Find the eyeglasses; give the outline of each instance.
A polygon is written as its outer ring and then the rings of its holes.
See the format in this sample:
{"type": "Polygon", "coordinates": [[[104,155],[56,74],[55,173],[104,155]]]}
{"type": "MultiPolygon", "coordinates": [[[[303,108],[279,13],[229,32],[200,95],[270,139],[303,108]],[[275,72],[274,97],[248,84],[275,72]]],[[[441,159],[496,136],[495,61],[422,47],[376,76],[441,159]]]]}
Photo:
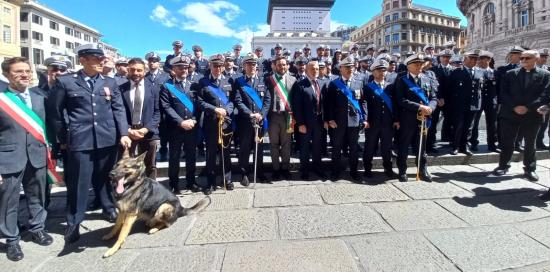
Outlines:
{"type": "Polygon", "coordinates": [[[524,61],[522,60],[529,60],[534,58],[532,57],[520,57],[520,60],[524,61]]]}
{"type": "Polygon", "coordinates": [[[67,70],[66,68],[54,67],[52,67],[52,72],[66,72],[67,70]]]}

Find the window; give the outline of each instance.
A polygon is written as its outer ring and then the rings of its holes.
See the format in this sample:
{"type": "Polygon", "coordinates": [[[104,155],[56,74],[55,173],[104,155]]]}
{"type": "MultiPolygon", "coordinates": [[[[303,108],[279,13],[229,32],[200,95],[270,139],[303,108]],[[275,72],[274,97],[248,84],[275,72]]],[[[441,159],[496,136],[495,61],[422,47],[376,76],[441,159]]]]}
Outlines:
{"type": "Polygon", "coordinates": [[[7,14],[11,14],[11,9],[8,7],[4,7],[3,10],[4,13],[7,14]]]}
{"type": "Polygon", "coordinates": [[[400,24],[396,24],[392,26],[392,30],[393,32],[397,32],[397,31],[401,30],[401,26],[400,24]]]}
{"type": "Polygon", "coordinates": [[[21,47],[21,56],[27,58],[29,58],[29,48],[27,47],[21,47]]]}
{"type": "Polygon", "coordinates": [[[385,28],[385,33],[390,33],[391,31],[391,27],[389,26],[385,28]]]}
{"type": "Polygon", "coordinates": [[[32,33],[32,37],[34,40],[43,41],[43,34],[38,32],[33,31],[32,33]]]}
{"type": "Polygon", "coordinates": [[[385,9],[388,10],[390,9],[390,3],[386,3],[385,9]]]}
{"type": "Polygon", "coordinates": [[[75,43],[75,48],[78,48],[81,44],[76,42],[75,43]]]}
{"type": "Polygon", "coordinates": [[[67,40],[66,44],[66,48],[69,49],[74,49],[74,44],[72,42],[68,42],[67,40]]]}
{"type": "Polygon", "coordinates": [[[67,27],[65,27],[65,34],[73,36],[74,32],[75,31],[71,28],[67,27]]]}
{"type": "Polygon", "coordinates": [[[401,40],[407,40],[407,33],[401,33],[401,40]]]}
{"type": "Polygon", "coordinates": [[[397,1],[393,1],[393,8],[398,8],[399,6],[399,2],[397,1]]]}
{"type": "Polygon", "coordinates": [[[399,19],[399,13],[394,13],[392,16],[392,20],[395,21],[399,19]]]}
{"type": "Polygon", "coordinates": [[[407,4],[408,0],[402,0],[401,3],[402,1],[401,5],[402,3],[402,7],[407,7],[408,6],[408,2],[407,4]]]}
{"type": "Polygon", "coordinates": [[[10,44],[11,42],[11,26],[5,25],[3,27],[3,42],[6,43],[10,44]]]}
{"type": "Polygon", "coordinates": [[[401,18],[402,17],[403,18],[407,18],[408,16],[407,17],[407,12],[402,12],[401,18]]]}
{"type": "Polygon", "coordinates": [[[60,40],[58,38],[54,37],[50,37],[50,44],[57,46],[61,45],[60,44],[60,40]]]}
{"type": "Polygon", "coordinates": [[[42,25],[42,17],[35,14],[33,14],[32,17],[32,22],[37,24],[42,25]]]}
{"type": "Polygon", "coordinates": [[[386,15],[388,16],[385,16],[385,21],[383,22],[390,22],[390,15],[386,15]]]}
{"type": "Polygon", "coordinates": [[[393,34],[392,35],[392,41],[396,42],[399,41],[399,36],[401,36],[397,33],[393,34]]]}
{"type": "Polygon", "coordinates": [[[93,43],[97,43],[98,42],[98,38],[94,37],[93,39],[93,43]]]}
{"type": "Polygon", "coordinates": [[[29,16],[28,12],[21,12],[20,15],[20,21],[23,22],[28,22],[28,14],[29,16]]]}
{"type": "Polygon", "coordinates": [[[79,39],[83,38],[82,37],[82,35],[80,31],[75,31],[74,36],[79,39]]]}
{"type": "Polygon", "coordinates": [[[390,35],[386,35],[385,38],[385,42],[386,44],[390,43],[390,35]]]}
{"type": "Polygon", "coordinates": [[[523,27],[529,25],[529,11],[527,10],[522,10],[520,14],[520,27],[523,27]]]}
{"type": "Polygon", "coordinates": [[[59,25],[58,23],[54,21],[50,21],[50,28],[54,30],[59,30],[59,25]]]}
{"type": "Polygon", "coordinates": [[[90,42],[91,39],[89,38],[91,38],[90,35],[86,34],[84,34],[84,40],[88,42],[90,42]]]}
{"type": "Polygon", "coordinates": [[[28,39],[28,30],[21,30],[20,32],[20,36],[22,40],[24,40],[28,39]]]}
{"type": "Polygon", "coordinates": [[[44,59],[44,54],[43,50],[37,48],[33,48],[33,55],[34,59],[33,63],[36,64],[42,64],[44,59]]]}

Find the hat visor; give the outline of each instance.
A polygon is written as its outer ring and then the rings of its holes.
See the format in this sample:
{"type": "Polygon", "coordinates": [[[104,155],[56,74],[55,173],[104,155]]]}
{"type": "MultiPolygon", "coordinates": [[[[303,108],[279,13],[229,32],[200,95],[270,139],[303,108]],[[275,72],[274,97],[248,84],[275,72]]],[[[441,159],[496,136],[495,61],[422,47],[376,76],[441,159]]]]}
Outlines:
{"type": "Polygon", "coordinates": [[[407,61],[407,65],[415,63],[423,63],[426,61],[423,59],[414,59],[416,60],[412,60],[408,62],[407,61]]]}

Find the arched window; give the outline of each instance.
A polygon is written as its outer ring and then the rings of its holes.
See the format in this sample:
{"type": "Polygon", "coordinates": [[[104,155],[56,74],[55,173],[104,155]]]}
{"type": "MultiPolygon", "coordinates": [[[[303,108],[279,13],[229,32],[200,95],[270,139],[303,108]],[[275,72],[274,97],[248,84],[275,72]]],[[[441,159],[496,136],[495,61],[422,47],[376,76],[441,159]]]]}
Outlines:
{"type": "Polygon", "coordinates": [[[484,10],[484,15],[493,14],[495,14],[495,9],[496,9],[494,4],[491,2],[487,4],[484,10]]]}
{"type": "Polygon", "coordinates": [[[494,3],[490,2],[485,6],[483,13],[483,35],[486,36],[494,35],[495,33],[495,15],[496,9],[494,3]]]}

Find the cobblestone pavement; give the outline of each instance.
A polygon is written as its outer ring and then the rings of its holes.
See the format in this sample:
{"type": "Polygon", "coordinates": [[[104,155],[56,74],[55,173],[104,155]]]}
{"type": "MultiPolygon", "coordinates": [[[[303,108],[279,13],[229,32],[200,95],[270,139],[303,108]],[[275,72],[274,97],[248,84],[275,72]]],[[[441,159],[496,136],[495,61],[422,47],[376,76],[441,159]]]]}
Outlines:
{"type": "MultiPolygon", "coordinates": [[[[97,212],[91,212],[82,226],[82,239],[75,244],[67,247],[63,243],[65,193],[61,188],[54,192],[47,226],[56,241],[50,247],[41,247],[30,242],[30,235],[26,233],[21,244],[26,258],[18,263],[9,262],[5,256],[6,246],[0,242],[0,271],[194,271],[424,271],[490,271],[510,269],[520,271],[545,271],[550,265],[550,207],[535,196],[550,187],[550,160],[540,160],[538,170],[541,180],[535,183],[522,179],[522,166],[515,162],[507,177],[493,177],[487,175],[497,164],[447,165],[429,167],[435,178],[434,183],[414,182],[401,183],[396,181],[382,182],[383,174],[379,171],[370,184],[355,184],[345,181],[282,181],[271,184],[257,184],[256,190],[238,185],[235,190],[225,193],[221,189],[212,195],[212,204],[201,214],[181,218],[174,226],[149,236],[144,224],[137,224],[120,251],[110,258],[102,259],[102,255],[112,243],[100,240],[112,224],[102,220],[97,212]]],[[[186,193],[180,198],[183,204],[188,207],[203,197],[201,193],[186,193]]],[[[410,168],[411,180],[415,169],[410,168]]]]}

